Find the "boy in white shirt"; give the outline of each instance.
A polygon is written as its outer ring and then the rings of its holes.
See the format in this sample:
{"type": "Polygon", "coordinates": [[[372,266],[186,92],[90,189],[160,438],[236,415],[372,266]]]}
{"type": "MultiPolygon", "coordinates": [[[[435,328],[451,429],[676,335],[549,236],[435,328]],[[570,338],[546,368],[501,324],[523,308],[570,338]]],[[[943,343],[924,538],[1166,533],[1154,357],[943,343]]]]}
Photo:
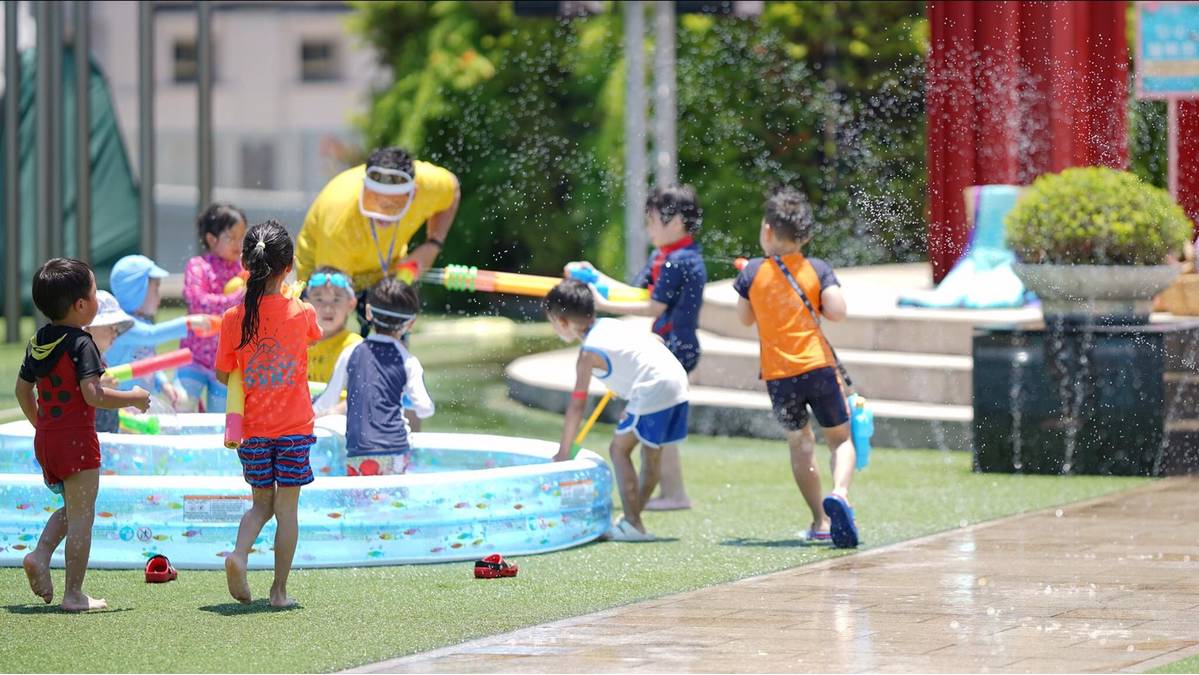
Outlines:
{"type": "Polygon", "coordinates": [[[576,381],[567,411],[560,449],[554,460],[562,461],[570,458],[572,442],[583,416],[590,378],[596,376],[616,395],[629,401],[610,446],[610,454],[624,513],[622,518],[608,531],[607,538],[616,541],[649,541],[654,539],[641,522],[641,512],[659,480],[661,456],[664,447],[676,446],[686,438],[688,414],[688,383],[686,371],[661,340],[653,334],[633,330],[617,319],[596,319],[594,300],[590,288],[578,280],[564,280],[545,296],[544,307],[548,318],[558,336],[567,342],[582,341],[576,368],[576,381]],[[639,442],[645,449],[641,476],[639,481],[632,462],[632,453],[639,442]]]}

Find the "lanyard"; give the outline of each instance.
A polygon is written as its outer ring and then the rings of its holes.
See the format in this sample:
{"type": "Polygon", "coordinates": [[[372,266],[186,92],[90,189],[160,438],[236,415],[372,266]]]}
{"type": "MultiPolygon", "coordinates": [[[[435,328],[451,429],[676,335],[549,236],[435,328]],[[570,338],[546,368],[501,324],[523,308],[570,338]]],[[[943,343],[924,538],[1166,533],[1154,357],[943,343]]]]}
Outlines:
{"type": "Polygon", "coordinates": [[[375,224],[375,218],[369,219],[371,232],[374,242],[376,255],[379,261],[383,277],[387,277],[398,236],[399,223],[393,224],[393,235],[388,250],[386,258],[383,257],[381,248],[375,224]]]}

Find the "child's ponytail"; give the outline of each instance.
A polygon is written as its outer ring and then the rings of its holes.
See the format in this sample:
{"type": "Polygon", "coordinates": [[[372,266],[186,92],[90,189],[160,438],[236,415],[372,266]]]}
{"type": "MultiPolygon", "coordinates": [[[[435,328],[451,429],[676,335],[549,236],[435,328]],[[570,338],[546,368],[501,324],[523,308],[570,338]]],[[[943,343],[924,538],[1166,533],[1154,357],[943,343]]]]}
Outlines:
{"type": "Polygon", "coordinates": [[[259,320],[259,305],[269,283],[283,274],[293,260],[294,248],[290,235],[278,221],[268,220],[250,228],[243,242],[242,259],[243,265],[249,273],[244,301],[244,315],[242,323],[242,337],[238,349],[244,348],[257,336],[259,320]]]}

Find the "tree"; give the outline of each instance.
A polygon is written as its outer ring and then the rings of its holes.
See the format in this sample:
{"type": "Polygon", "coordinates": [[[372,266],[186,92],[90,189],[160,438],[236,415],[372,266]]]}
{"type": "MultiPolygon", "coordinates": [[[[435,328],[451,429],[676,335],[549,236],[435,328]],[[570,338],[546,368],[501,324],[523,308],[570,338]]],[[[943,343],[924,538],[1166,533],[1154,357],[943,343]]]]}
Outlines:
{"type": "MultiPolygon", "coordinates": [[[[791,183],[809,193],[821,224],[813,250],[838,264],[916,259],[924,253],[924,156],[922,66],[928,34],[920,2],[771,2],[759,19],[682,15],[677,40],[680,178],[697,186],[705,212],[703,240],[714,279],[733,273],[718,259],[757,252],[757,230],[765,191],[774,184],[791,183]]],[[[358,121],[368,147],[397,143],[456,172],[464,185],[462,208],[444,259],[483,267],[556,274],[565,262],[584,255],[617,276],[623,272],[622,164],[624,67],[619,9],[613,2],[600,15],[570,20],[515,17],[510,2],[358,2],[352,24],[395,75],[392,85],[374,95],[369,112],[358,121]]]]}

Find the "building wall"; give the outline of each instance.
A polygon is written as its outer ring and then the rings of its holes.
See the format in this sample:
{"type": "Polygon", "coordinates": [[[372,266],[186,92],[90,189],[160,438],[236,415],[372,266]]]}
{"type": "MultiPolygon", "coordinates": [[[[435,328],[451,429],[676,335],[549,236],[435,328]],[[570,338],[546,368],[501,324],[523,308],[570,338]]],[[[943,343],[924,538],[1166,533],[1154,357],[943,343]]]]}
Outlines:
{"type": "MultiPolygon", "coordinates": [[[[351,117],[365,111],[369,92],[383,74],[370,51],[346,30],[349,9],[341,3],[217,3],[212,14],[214,181],[217,188],[244,188],[315,193],[341,165],[321,151],[322,139],[354,140],[351,117]],[[338,66],[336,80],[313,82],[301,78],[301,44],[306,39],[332,44],[338,66]],[[251,156],[258,148],[258,172],[251,156]]],[[[158,184],[192,186],[196,181],[196,82],[176,82],[176,44],[194,44],[196,19],[190,4],[174,8],[168,3],[155,14],[155,96],[156,168],[158,184]]],[[[135,163],[138,155],[138,81],[137,2],[127,1],[92,3],[94,55],[109,79],[127,146],[135,163]]]]}

